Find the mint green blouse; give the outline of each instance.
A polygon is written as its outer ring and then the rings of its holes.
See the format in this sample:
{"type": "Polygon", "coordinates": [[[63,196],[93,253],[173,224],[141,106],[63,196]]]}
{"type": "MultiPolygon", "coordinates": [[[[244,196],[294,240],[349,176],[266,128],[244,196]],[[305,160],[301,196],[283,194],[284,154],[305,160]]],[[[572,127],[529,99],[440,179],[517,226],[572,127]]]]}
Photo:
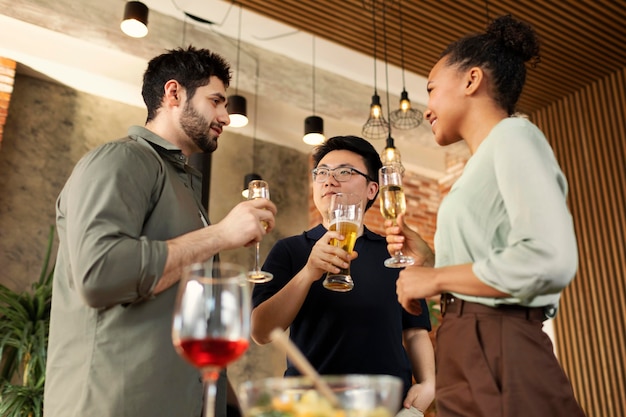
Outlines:
{"type": "Polygon", "coordinates": [[[472,263],[475,275],[487,285],[513,295],[509,298],[488,298],[454,294],[459,298],[492,306],[499,304],[517,304],[534,307],[547,306],[546,312],[550,316],[555,315],[561,292],[575,276],[578,260],[576,239],[572,218],[567,206],[566,198],[568,189],[567,182],[544,135],[534,124],[523,118],[507,118],[496,125],[468,161],[461,176],[453,186],[441,205],[438,215],[435,239],[436,267],[472,263]]]}

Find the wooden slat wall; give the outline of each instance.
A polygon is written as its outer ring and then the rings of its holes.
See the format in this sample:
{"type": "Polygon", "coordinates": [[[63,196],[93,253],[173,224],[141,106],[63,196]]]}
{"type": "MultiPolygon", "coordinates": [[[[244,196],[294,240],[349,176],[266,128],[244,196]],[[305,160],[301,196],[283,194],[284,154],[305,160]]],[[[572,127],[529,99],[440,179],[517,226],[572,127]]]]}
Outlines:
{"type": "Polygon", "coordinates": [[[528,73],[528,79],[519,103],[519,110],[529,114],[539,110],[559,99],[577,91],[589,83],[626,66],[626,0],[570,0],[548,1],[524,0],[436,0],[237,0],[238,4],[249,10],[272,18],[309,33],[371,56],[374,52],[374,33],[372,19],[372,7],[376,5],[376,56],[383,63],[385,56],[384,39],[387,39],[387,61],[399,67],[403,64],[407,70],[426,77],[442,51],[451,42],[466,34],[485,30],[488,19],[509,13],[531,24],[536,30],[541,42],[541,65],[528,73]]]}
{"type": "Polygon", "coordinates": [[[577,277],[564,293],[560,310],[555,323],[558,355],[571,380],[577,397],[589,417],[624,417],[626,413],[626,231],[626,68],[604,78],[532,115],[532,119],[545,132],[568,179],[570,188],[569,201],[575,224],[579,249],[579,269],[577,277]]]}

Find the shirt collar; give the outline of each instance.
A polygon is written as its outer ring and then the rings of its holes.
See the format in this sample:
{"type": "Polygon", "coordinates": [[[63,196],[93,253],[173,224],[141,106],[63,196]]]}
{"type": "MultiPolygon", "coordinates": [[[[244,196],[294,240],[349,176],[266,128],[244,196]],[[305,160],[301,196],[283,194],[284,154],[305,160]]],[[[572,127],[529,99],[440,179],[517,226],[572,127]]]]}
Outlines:
{"type": "Polygon", "coordinates": [[[181,152],[183,151],[170,142],[144,127],[135,125],[128,128],[128,136],[136,140],[140,138],[146,141],[160,154],[181,167],[188,166],[188,158],[181,152]]]}

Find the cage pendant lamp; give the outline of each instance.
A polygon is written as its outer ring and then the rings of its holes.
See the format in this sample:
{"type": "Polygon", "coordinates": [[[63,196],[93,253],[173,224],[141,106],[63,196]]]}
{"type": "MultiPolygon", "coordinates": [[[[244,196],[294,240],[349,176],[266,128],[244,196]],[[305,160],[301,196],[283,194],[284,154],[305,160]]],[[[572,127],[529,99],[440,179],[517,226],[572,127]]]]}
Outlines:
{"type": "Polygon", "coordinates": [[[397,129],[404,130],[412,129],[417,127],[423,122],[423,113],[416,109],[412,108],[405,86],[404,51],[401,0],[399,6],[399,18],[400,40],[402,79],[403,89],[401,94],[399,108],[393,111],[389,116],[391,126],[397,129]]]}
{"type": "MultiPolygon", "coordinates": [[[[403,174],[404,172],[404,167],[401,162],[401,158],[400,153],[395,146],[393,138],[391,134],[391,129],[389,129],[386,141],[386,146],[381,155],[381,162],[385,165],[396,165],[400,167],[403,174]]],[[[384,47],[385,69],[386,90],[387,100],[387,108],[388,116],[391,120],[389,98],[389,87],[388,64],[387,47],[386,24],[386,8],[383,4],[383,25],[384,47]]]]}
{"type": "Polygon", "coordinates": [[[303,140],[306,144],[313,145],[319,145],[325,141],[323,119],[315,114],[315,98],[316,88],[315,65],[315,38],[313,35],[312,40],[312,110],[313,114],[304,120],[304,133],[303,140]]]}
{"type": "Polygon", "coordinates": [[[373,55],[374,59],[374,93],[370,107],[370,113],[368,119],[362,128],[362,136],[370,140],[380,140],[385,138],[389,135],[390,129],[389,123],[384,117],[376,85],[377,84],[376,57],[376,28],[375,19],[376,4],[375,0],[372,3],[372,19],[373,25],[374,51],[373,55]]]}
{"type": "Polygon", "coordinates": [[[242,16],[242,7],[239,6],[238,36],[237,45],[237,61],[235,94],[228,97],[228,110],[230,121],[229,126],[236,128],[243,127],[248,124],[247,109],[247,102],[245,97],[238,94],[239,73],[240,61],[241,24],[242,16]]]}
{"type": "Polygon", "coordinates": [[[137,1],[130,1],[125,4],[123,18],[119,28],[127,35],[136,38],[140,38],[145,37],[148,33],[148,26],[147,28],[149,9],[144,3],[137,1]]]}

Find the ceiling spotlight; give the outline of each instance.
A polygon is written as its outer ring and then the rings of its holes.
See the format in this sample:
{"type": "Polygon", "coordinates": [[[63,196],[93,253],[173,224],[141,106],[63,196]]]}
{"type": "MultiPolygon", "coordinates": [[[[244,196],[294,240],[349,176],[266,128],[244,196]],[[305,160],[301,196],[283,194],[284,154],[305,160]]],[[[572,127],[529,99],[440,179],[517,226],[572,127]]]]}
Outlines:
{"type": "Polygon", "coordinates": [[[148,30],[148,26],[147,28],[149,8],[143,3],[138,1],[130,1],[126,3],[124,11],[123,19],[120,25],[121,30],[127,35],[136,38],[146,37],[148,30]]]}
{"type": "Polygon", "coordinates": [[[325,141],[323,119],[320,117],[315,115],[315,93],[316,89],[315,64],[315,38],[313,35],[312,40],[312,105],[313,115],[306,118],[304,122],[304,129],[305,133],[303,137],[304,142],[309,145],[320,145],[325,141]]]}
{"type": "Polygon", "coordinates": [[[313,145],[317,145],[321,144],[325,141],[325,137],[323,133],[324,128],[323,125],[323,119],[318,116],[310,116],[305,119],[304,124],[305,136],[304,134],[303,140],[306,144],[313,145]]]}
{"type": "Polygon", "coordinates": [[[237,58],[236,75],[235,94],[228,97],[228,111],[230,119],[230,127],[238,128],[246,126],[248,123],[246,98],[238,93],[239,76],[240,58],[241,47],[240,49],[241,37],[241,32],[242,10],[241,5],[239,8],[238,32],[237,47],[237,58]]]}
{"type": "Polygon", "coordinates": [[[240,95],[232,95],[228,97],[228,111],[230,119],[229,127],[243,127],[248,124],[247,109],[247,105],[246,98],[240,95]]]}

